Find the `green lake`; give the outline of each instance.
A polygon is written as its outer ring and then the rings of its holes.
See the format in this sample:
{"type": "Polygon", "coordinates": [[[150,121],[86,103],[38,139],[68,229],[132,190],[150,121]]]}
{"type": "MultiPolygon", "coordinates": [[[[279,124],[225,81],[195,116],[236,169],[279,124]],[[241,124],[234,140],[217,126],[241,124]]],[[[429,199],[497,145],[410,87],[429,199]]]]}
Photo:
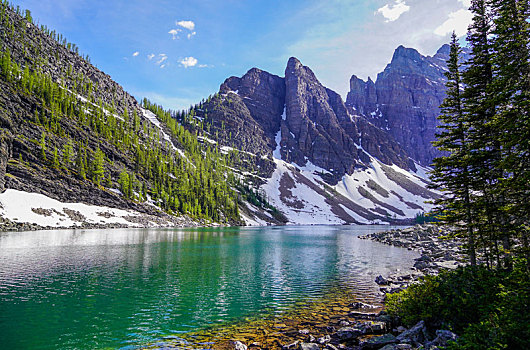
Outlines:
{"type": "Polygon", "coordinates": [[[389,226],[288,226],[284,227],[173,229],[66,230],[27,232],[0,232],[0,349],[88,349],[117,348],[132,349],[173,336],[221,323],[234,322],[243,318],[281,312],[300,301],[321,296],[332,288],[349,288],[366,297],[377,294],[378,288],[373,281],[377,275],[410,268],[418,253],[357,238],[358,235],[389,229],[389,226]]]}

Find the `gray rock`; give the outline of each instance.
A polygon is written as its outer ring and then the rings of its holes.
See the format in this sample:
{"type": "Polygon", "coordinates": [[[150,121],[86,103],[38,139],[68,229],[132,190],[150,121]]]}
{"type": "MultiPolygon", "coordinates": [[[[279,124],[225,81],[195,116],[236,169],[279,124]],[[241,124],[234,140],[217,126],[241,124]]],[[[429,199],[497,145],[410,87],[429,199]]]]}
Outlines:
{"type": "Polygon", "coordinates": [[[390,334],[386,334],[384,335],[370,338],[364,341],[360,342],[359,347],[360,345],[360,349],[379,349],[385,346],[386,345],[399,343],[394,335],[390,334]]]}
{"type": "Polygon", "coordinates": [[[331,339],[330,335],[326,335],[324,336],[317,339],[317,340],[319,344],[325,344],[330,342],[331,340],[331,339]]]}
{"type": "Polygon", "coordinates": [[[296,349],[301,342],[302,341],[298,340],[294,342],[286,345],[282,346],[282,349],[287,350],[289,350],[296,349]]]}
{"type": "Polygon", "coordinates": [[[394,344],[390,344],[386,345],[379,350],[396,350],[397,348],[398,347],[394,344]]]}
{"type": "Polygon", "coordinates": [[[397,350],[411,350],[413,349],[412,345],[408,344],[397,344],[396,347],[397,350]]]}
{"type": "Polygon", "coordinates": [[[445,96],[445,81],[446,61],[449,52],[448,45],[443,45],[433,57],[422,56],[416,50],[400,46],[395,50],[391,63],[387,65],[383,72],[379,73],[375,83],[369,79],[366,83],[353,75],[350,81],[350,91],[347,96],[346,104],[352,113],[364,115],[380,128],[388,130],[390,135],[403,146],[409,155],[422,164],[429,165],[434,157],[440,154],[431,144],[435,137],[439,107],[445,96]]]}
{"type": "Polygon", "coordinates": [[[0,193],[3,192],[4,188],[6,170],[8,161],[11,155],[11,151],[12,137],[11,133],[7,130],[3,129],[0,129],[0,193]]]}
{"type": "Polygon", "coordinates": [[[320,350],[320,348],[318,344],[314,343],[300,343],[299,348],[299,350],[320,350]]]}
{"type": "Polygon", "coordinates": [[[418,346],[425,343],[428,339],[428,333],[423,320],[417,323],[416,325],[409,329],[398,335],[397,340],[401,343],[408,343],[413,345],[418,346]]]}
{"type": "Polygon", "coordinates": [[[360,330],[356,328],[350,327],[343,327],[339,329],[334,333],[334,337],[335,337],[342,341],[347,340],[354,339],[358,337],[364,333],[360,330]]]}
{"type": "Polygon", "coordinates": [[[375,282],[379,285],[388,285],[391,283],[381,275],[380,275],[376,277],[375,282]]]}
{"type": "Polygon", "coordinates": [[[234,350],[247,350],[247,346],[243,343],[240,341],[234,341],[232,344],[234,350]]]}
{"type": "Polygon", "coordinates": [[[438,347],[443,347],[447,346],[449,341],[457,341],[458,337],[456,334],[450,331],[446,330],[437,330],[436,333],[436,337],[435,339],[431,341],[426,343],[425,346],[426,349],[432,349],[438,347]]]}
{"type": "Polygon", "coordinates": [[[355,309],[353,310],[362,309],[371,309],[376,307],[373,305],[361,302],[355,302],[351,304],[350,303],[350,308],[355,309]]]}
{"type": "Polygon", "coordinates": [[[398,333],[402,333],[407,330],[406,328],[402,326],[398,326],[396,330],[397,330],[398,333]]]}

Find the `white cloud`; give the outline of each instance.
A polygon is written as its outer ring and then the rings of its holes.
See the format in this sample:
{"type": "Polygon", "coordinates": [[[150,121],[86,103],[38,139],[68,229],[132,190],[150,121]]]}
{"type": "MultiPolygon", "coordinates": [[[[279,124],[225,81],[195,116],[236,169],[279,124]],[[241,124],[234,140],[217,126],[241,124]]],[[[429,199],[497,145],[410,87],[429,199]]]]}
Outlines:
{"type": "Polygon", "coordinates": [[[379,13],[384,17],[386,18],[386,22],[391,22],[396,20],[404,13],[410,10],[410,6],[406,5],[405,1],[403,0],[396,0],[395,4],[387,4],[377,10],[377,13],[379,13]]]}
{"type": "Polygon", "coordinates": [[[132,56],[135,57],[139,55],[139,52],[137,51],[133,53],[132,56]]]}
{"type": "MultiPolygon", "coordinates": [[[[292,23],[304,23],[318,18],[312,29],[305,32],[302,36],[285,47],[277,60],[280,69],[272,72],[280,76],[288,57],[295,56],[312,69],[321,83],[345,97],[349,89],[349,78],[353,74],[365,80],[370,76],[375,81],[377,73],[382,72],[387,64],[391,61],[394,50],[400,45],[417,49],[422,55],[433,55],[444,44],[449,43],[449,36],[434,35],[434,31],[448,19],[450,14],[465,8],[461,0],[439,0],[435,1],[415,0],[405,0],[410,9],[405,18],[382,24],[385,19],[379,14],[362,18],[357,22],[352,21],[360,16],[359,11],[364,8],[361,2],[348,0],[330,0],[308,8],[307,12],[295,15],[292,23]]],[[[381,3],[373,8],[373,13],[385,3],[381,3]]],[[[386,0],[386,3],[394,4],[396,0],[386,0]]],[[[281,36],[282,27],[276,35],[281,36]]]]}
{"type": "Polygon", "coordinates": [[[471,0],[459,0],[459,2],[461,2],[463,6],[467,9],[471,6],[471,0]]]}
{"type": "Polygon", "coordinates": [[[166,61],[168,57],[167,56],[166,54],[159,54],[158,57],[158,59],[156,63],[157,65],[161,65],[164,61],[166,61]]]}
{"type": "Polygon", "coordinates": [[[193,31],[195,27],[195,23],[193,21],[189,20],[181,20],[183,21],[178,21],[177,20],[176,25],[184,28],[190,30],[188,31],[193,31]]]}
{"type": "Polygon", "coordinates": [[[183,65],[185,68],[192,67],[196,65],[197,65],[198,61],[196,58],[189,56],[191,57],[186,57],[178,62],[183,65]]]}
{"type": "Polygon", "coordinates": [[[195,30],[194,32],[189,33],[187,36],[188,39],[191,39],[192,36],[196,35],[196,34],[195,30]]]}
{"type": "Polygon", "coordinates": [[[168,33],[172,35],[172,39],[174,40],[178,38],[178,33],[182,31],[181,29],[171,29],[168,33]]]}
{"type": "Polygon", "coordinates": [[[156,55],[152,53],[148,55],[147,56],[148,60],[152,60],[155,56],[156,55]]]}
{"type": "Polygon", "coordinates": [[[457,36],[463,36],[467,31],[467,27],[471,22],[473,16],[471,12],[465,9],[461,9],[457,11],[450,13],[448,19],[434,30],[434,34],[441,36],[443,36],[450,33],[454,30],[457,36]]]}

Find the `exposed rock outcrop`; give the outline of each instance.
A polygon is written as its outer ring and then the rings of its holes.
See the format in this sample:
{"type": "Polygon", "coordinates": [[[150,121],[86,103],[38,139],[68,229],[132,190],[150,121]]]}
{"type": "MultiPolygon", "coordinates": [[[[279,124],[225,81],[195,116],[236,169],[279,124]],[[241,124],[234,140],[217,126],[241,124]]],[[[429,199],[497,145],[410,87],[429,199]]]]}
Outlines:
{"type": "Polygon", "coordinates": [[[352,113],[363,115],[380,128],[388,132],[405,150],[410,157],[424,165],[429,165],[434,157],[441,155],[430,143],[435,140],[436,129],[438,124],[439,106],[445,97],[445,86],[446,78],[444,74],[447,69],[446,61],[449,53],[449,45],[443,45],[433,57],[421,55],[417,50],[400,46],[395,50],[391,63],[388,64],[383,72],[379,73],[375,83],[369,79],[365,82],[353,75],[350,80],[350,91],[347,96],[346,103],[352,113]]]}
{"type": "Polygon", "coordinates": [[[5,177],[6,173],[7,163],[9,159],[11,151],[12,135],[8,130],[4,129],[0,129],[0,192],[4,191],[5,177]]]}
{"type": "MultiPolygon", "coordinates": [[[[396,164],[405,169],[414,168],[404,150],[381,130],[365,119],[350,115],[340,95],[322,85],[311,70],[294,57],[288,60],[284,79],[256,68],[251,69],[242,78],[230,77],[221,85],[219,93],[209,101],[200,117],[205,119],[211,125],[211,132],[216,134],[221,143],[259,156],[256,161],[266,155],[272,158],[272,153],[278,146],[281,159],[304,167],[309,162],[330,172],[324,178],[329,184],[335,184],[346,174],[351,174],[356,168],[365,167],[370,161],[369,154],[386,164],[396,164]]],[[[271,176],[267,171],[261,175],[271,176]]]]}

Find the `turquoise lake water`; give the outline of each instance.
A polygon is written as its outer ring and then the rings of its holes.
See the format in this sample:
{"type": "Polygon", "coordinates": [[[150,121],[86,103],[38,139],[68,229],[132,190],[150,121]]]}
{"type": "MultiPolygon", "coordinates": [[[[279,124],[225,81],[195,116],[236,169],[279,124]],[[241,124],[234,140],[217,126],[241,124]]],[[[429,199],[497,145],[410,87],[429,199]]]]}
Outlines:
{"type": "Polygon", "coordinates": [[[280,313],[295,302],[320,296],[331,288],[348,288],[368,296],[377,293],[374,276],[410,268],[417,253],[357,238],[359,235],[388,229],[388,226],[288,226],[253,228],[68,230],[0,233],[0,349],[62,349],[135,348],[164,337],[267,312],[280,313]]]}

